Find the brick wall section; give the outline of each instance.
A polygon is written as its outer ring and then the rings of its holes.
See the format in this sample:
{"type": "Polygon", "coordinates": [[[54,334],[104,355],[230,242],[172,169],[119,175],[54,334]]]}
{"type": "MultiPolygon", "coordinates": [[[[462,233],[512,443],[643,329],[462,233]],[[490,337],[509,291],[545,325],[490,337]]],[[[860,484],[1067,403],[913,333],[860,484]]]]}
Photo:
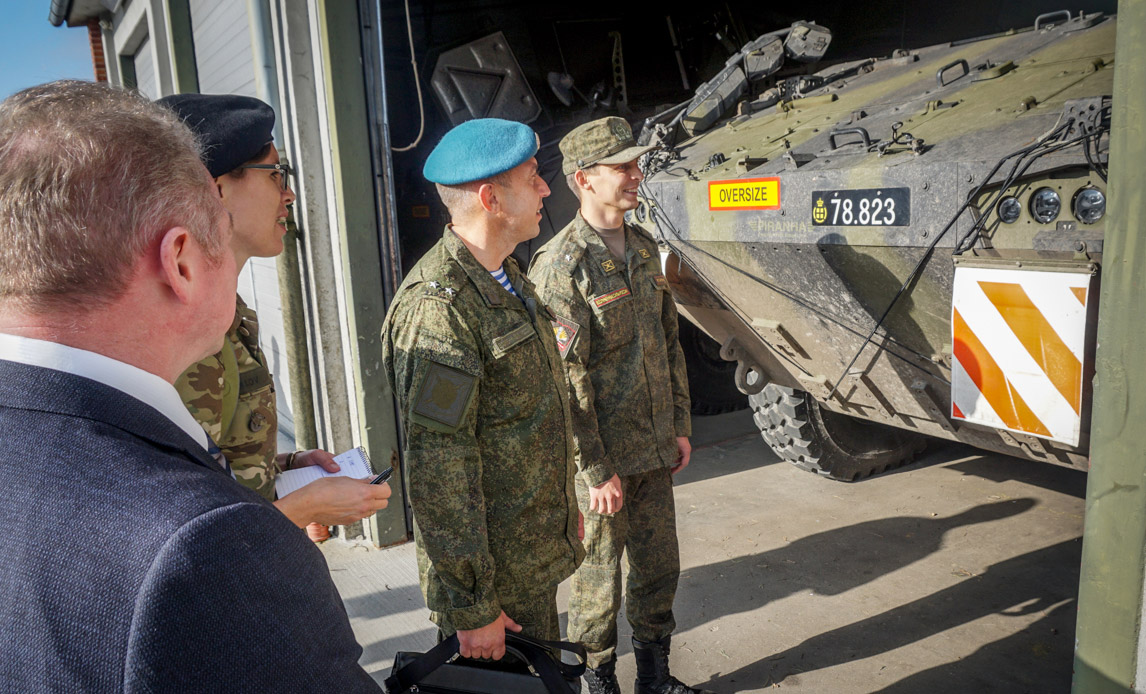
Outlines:
{"type": "Polygon", "coordinates": [[[87,25],[93,65],[94,71],[94,78],[96,82],[108,82],[104,53],[100,23],[98,19],[93,18],[89,20],[87,25]]]}

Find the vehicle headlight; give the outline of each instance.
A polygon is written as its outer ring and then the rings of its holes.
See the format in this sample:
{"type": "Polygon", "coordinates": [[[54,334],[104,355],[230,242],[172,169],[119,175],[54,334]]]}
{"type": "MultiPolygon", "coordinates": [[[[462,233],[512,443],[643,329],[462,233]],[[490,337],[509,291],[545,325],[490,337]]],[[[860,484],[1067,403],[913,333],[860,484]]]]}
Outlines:
{"type": "Polygon", "coordinates": [[[1011,224],[1017,221],[1021,215],[1022,207],[1017,197],[1009,196],[1001,199],[997,206],[997,213],[1000,220],[1005,223],[1011,224]]]}
{"type": "Polygon", "coordinates": [[[1106,208],[1106,202],[1104,194],[1098,189],[1088,187],[1080,190],[1075,196],[1072,204],[1074,216],[1081,222],[1085,224],[1092,224],[1098,221],[1104,216],[1106,208]]]}
{"type": "Polygon", "coordinates": [[[1039,189],[1032,195],[1030,203],[1030,211],[1033,217],[1040,223],[1048,223],[1054,220],[1058,216],[1061,209],[1061,199],[1058,193],[1050,188],[1045,187],[1039,189]]]}

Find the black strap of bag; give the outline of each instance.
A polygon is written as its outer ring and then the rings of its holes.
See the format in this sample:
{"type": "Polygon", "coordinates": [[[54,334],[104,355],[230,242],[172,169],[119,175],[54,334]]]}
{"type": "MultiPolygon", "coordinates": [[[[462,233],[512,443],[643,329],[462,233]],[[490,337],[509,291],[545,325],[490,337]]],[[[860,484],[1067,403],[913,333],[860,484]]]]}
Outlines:
{"type": "MultiPolygon", "coordinates": [[[[565,680],[574,680],[582,675],[586,669],[587,653],[582,645],[563,641],[546,641],[506,632],[506,651],[526,665],[530,671],[539,677],[550,694],[568,694],[571,689],[565,680]],[[554,658],[553,652],[567,651],[577,656],[580,661],[576,664],[569,664],[554,658]]],[[[393,673],[385,682],[386,691],[392,694],[399,694],[418,684],[429,674],[440,667],[459,658],[459,643],[456,634],[440,643],[412,662],[393,673]]]]}
{"type": "Polygon", "coordinates": [[[532,656],[529,661],[540,677],[552,688],[552,677],[548,681],[542,671],[552,669],[561,679],[576,679],[582,676],[587,666],[587,652],[582,644],[564,641],[547,641],[509,632],[507,632],[507,649],[512,645],[518,650],[523,650],[522,645],[528,646],[532,651],[532,656]],[[554,653],[569,652],[578,657],[577,664],[564,663],[560,656],[554,657],[554,653]]]}

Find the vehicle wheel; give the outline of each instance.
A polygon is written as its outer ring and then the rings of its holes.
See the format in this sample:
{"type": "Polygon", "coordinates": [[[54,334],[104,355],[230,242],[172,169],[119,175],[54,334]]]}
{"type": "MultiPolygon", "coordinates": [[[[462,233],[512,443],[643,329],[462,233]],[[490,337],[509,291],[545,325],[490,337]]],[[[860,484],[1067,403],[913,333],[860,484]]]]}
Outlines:
{"type": "Polygon", "coordinates": [[[743,409],[748,406],[748,397],[736,388],[734,376],[737,363],[723,360],[719,355],[720,345],[682,316],[679,320],[679,338],[686,362],[692,415],[714,415],[743,409]]]}
{"type": "Polygon", "coordinates": [[[925,447],[925,437],[895,428],[839,414],[823,408],[807,393],[770,383],[758,394],[751,396],[755,421],[765,442],[783,459],[798,467],[836,480],[853,481],[905,464],[925,447]]]}

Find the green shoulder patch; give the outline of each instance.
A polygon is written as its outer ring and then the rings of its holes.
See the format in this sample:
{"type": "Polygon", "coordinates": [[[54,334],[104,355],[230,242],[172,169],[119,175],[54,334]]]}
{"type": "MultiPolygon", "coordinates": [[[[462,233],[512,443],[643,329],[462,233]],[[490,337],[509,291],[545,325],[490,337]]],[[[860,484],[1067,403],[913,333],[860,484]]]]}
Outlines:
{"type": "Polygon", "coordinates": [[[431,361],[428,369],[417,390],[413,412],[415,421],[436,430],[446,430],[450,432],[457,430],[474,394],[476,377],[436,362],[431,361]],[[420,417],[429,421],[418,421],[420,417]]]}

